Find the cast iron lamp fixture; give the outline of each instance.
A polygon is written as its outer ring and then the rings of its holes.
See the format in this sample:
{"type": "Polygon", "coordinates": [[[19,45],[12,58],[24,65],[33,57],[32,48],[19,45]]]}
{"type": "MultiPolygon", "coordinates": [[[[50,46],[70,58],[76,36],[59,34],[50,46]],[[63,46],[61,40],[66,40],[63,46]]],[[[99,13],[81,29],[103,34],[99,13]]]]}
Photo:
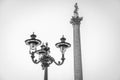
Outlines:
{"type": "Polygon", "coordinates": [[[41,40],[35,38],[37,37],[34,33],[31,35],[31,39],[29,39],[25,40],[26,45],[29,45],[30,47],[29,53],[31,54],[31,58],[33,62],[33,63],[37,64],[41,62],[42,69],[45,70],[44,80],[48,80],[48,68],[50,65],[51,64],[54,62],[56,65],[62,65],[63,64],[65,59],[64,54],[67,48],[71,47],[71,44],[66,42],[66,39],[63,35],[62,38],[60,40],[62,41],[60,42],[55,44],[55,45],[58,49],[59,47],[62,54],[62,56],[61,61],[56,62],[54,58],[51,56],[50,55],[50,47],[48,47],[48,43],[44,44],[41,45],[42,41],[41,43],[41,40]],[[36,54],[40,56],[39,57],[37,60],[35,57],[36,54]],[[37,47],[40,46],[41,48],[37,50],[37,47]]]}

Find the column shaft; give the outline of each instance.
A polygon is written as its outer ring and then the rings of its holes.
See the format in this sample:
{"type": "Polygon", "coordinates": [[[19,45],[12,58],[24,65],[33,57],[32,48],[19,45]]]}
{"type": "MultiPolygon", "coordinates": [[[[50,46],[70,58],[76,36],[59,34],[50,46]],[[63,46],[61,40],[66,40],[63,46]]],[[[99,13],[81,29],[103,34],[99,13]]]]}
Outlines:
{"type": "Polygon", "coordinates": [[[80,25],[75,24],[74,26],[73,24],[73,36],[74,40],[73,38],[74,42],[73,40],[74,44],[74,54],[73,52],[74,56],[74,80],[83,80],[82,69],[82,61],[81,52],[81,48],[80,35],[80,25]]]}

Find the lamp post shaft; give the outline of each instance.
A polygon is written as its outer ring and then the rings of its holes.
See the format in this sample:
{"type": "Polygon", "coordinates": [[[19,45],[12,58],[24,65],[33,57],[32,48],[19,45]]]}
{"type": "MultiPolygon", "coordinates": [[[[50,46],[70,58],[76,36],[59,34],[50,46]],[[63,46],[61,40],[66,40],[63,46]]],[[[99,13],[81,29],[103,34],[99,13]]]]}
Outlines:
{"type": "Polygon", "coordinates": [[[48,80],[48,67],[46,67],[44,71],[44,80],[48,80]]]}

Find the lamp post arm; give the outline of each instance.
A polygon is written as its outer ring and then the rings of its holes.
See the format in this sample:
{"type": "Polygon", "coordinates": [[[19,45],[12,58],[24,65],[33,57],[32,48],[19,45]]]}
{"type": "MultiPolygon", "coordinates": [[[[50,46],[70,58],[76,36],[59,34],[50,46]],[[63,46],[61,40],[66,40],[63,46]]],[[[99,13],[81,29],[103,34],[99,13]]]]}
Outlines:
{"type": "Polygon", "coordinates": [[[62,56],[61,61],[56,62],[54,58],[53,57],[53,62],[57,65],[62,65],[64,63],[65,57],[64,59],[64,54],[62,54],[62,56]]]}
{"type": "Polygon", "coordinates": [[[41,61],[40,60],[36,60],[36,58],[34,61],[35,56],[34,55],[33,53],[31,56],[33,63],[37,64],[41,61]]]}

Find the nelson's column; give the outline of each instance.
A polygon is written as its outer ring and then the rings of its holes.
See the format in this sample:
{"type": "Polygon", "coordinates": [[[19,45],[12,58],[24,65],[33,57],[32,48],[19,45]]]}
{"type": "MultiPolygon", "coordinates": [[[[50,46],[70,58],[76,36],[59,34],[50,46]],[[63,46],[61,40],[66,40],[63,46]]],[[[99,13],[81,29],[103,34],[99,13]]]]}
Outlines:
{"type": "Polygon", "coordinates": [[[82,21],[83,17],[79,17],[78,13],[78,9],[77,2],[74,7],[75,7],[74,13],[74,17],[73,15],[72,18],[70,22],[73,26],[73,37],[74,51],[74,80],[83,80],[82,67],[82,62],[81,49],[80,36],[80,22],[82,21]]]}

